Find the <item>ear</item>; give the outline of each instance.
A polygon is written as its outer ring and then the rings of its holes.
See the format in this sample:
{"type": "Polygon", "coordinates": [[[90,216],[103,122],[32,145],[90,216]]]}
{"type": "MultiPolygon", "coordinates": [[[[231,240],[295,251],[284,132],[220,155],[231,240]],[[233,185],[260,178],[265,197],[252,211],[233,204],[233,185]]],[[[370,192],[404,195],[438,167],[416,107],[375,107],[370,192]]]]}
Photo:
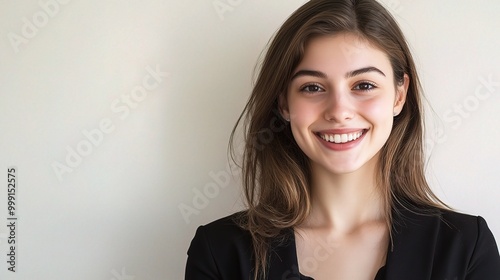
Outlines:
{"type": "Polygon", "coordinates": [[[410,81],[408,74],[404,74],[403,81],[402,83],[397,85],[396,90],[396,94],[394,104],[394,108],[393,108],[395,116],[400,114],[399,113],[401,112],[406,100],[407,93],[410,81]]]}
{"type": "Polygon", "coordinates": [[[286,93],[282,93],[279,97],[278,102],[279,107],[279,111],[283,119],[289,121],[290,119],[290,114],[289,112],[287,98],[286,93]]]}

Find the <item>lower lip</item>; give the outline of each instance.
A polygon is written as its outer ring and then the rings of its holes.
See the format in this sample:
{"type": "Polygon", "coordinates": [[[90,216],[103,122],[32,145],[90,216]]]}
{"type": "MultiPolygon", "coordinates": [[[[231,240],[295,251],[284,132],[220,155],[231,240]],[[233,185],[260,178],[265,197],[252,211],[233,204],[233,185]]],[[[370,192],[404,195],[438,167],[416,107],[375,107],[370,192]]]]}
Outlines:
{"type": "Polygon", "coordinates": [[[343,143],[334,143],[327,141],[323,139],[317,134],[315,134],[316,136],[323,145],[327,148],[336,151],[343,151],[351,149],[358,145],[362,140],[366,134],[367,130],[363,130],[363,134],[357,139],[349,142],[343,143]]]}

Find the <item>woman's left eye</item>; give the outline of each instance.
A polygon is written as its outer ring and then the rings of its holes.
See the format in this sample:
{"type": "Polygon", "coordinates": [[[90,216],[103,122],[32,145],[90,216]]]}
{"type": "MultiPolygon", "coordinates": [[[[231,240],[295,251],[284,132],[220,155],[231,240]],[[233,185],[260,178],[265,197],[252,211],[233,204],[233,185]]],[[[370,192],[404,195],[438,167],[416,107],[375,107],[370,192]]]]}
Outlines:
{"type": "Polygon", "coordinates": [[[352,89],[357,90],[368,91],[376,88],[377,87],[373,84],[368,82],[362,82],[358,84],[352,89]]]}

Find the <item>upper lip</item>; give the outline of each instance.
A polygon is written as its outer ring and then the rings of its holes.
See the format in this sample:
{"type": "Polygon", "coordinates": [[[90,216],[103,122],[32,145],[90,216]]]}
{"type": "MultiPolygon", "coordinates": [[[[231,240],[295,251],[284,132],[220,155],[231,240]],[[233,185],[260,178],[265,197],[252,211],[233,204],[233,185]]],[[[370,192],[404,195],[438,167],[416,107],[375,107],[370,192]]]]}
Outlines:
{"type": "Polygon", "coordinates": [[[367,130],[366,129],[360,128],[346,128],[342,129],[332,129],[326,130],[316,131],[316,133],[321,134],[346,134],[358,132],[363,131],[367,130]]]}

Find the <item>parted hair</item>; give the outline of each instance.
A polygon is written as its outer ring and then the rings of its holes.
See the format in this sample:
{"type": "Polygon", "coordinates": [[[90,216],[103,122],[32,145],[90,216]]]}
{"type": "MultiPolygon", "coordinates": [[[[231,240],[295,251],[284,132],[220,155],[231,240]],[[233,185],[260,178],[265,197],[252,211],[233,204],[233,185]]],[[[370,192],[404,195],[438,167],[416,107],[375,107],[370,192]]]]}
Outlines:
{"type": "Polygon", "coordinates": [[[310,196],[311,171],[308,157],[304,154],[295,141],[289,125],[280,115],[279,99],[285,96],[294,71],[302,59],[307,42],[315,37],[343,33],[355,34],[385,52],[392,66],[395,85],[403,83],[405,73],[410,78],[405,105],[399,115],[394,118],[391,134],[380,152],[376,181],[384,200],[388,228],[391,229],[394,206],[405,201],[432,208],[448,208],[432,191],[425,177],[424,164],[422,92],[414,61],[405,38],[394,18],[381,4],[374,0],[311,0],[294,12],[284,23],[270,42],[250,97],[232,132],[229,145],[234,160],[235,135],[238,127],[242,124],[245,144],[241,161],[243,190],[247,209],[237,222],[251,233],[253,244],[254,279],[265,279],[272,240],[279,240],[284,231],[300,224],[309,215],[311,207],[310,196]]]}

